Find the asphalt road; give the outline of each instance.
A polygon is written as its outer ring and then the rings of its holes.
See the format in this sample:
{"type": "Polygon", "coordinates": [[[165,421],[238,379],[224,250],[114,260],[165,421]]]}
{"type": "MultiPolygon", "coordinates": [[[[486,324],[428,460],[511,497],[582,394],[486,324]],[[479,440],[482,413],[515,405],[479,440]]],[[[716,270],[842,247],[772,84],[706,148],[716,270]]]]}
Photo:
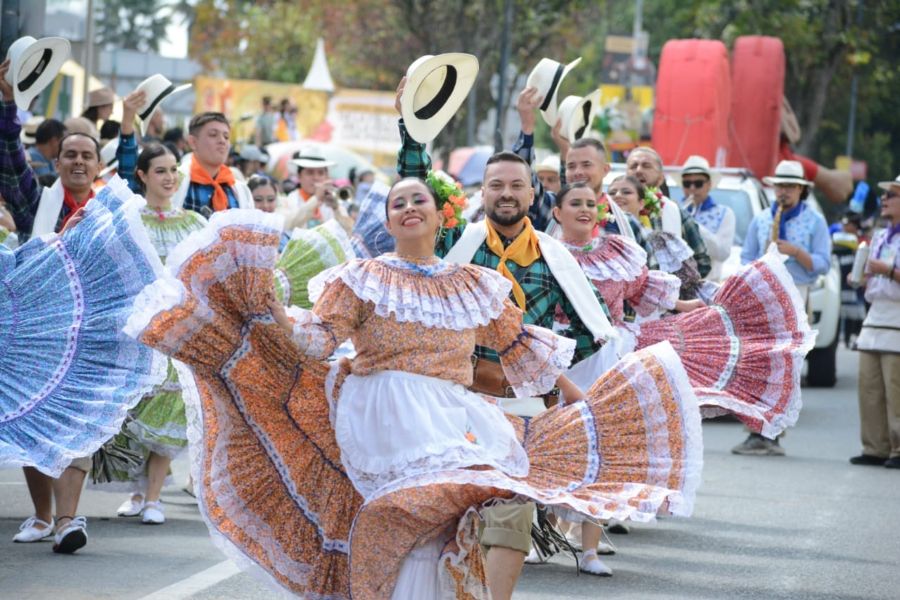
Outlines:
{"type": "MultiPolygon", "coordinates": [[[[745,435],[737,423],[705,422],[705,469],[692,519],[664,519],[657,523],[633,526],[630,535],[612,536],[619,553],[605,560],[614,571],[612,579],[577,575],[571,557],[557,556],[549,564],[526,566],[515,597],[522,600],[591,598],[642,599],[809,599],[884,600],[900,598],[900,471],[848,465],[847,458],[859,452],[855,354],[841,349],[838,386],[830,390],[804,389],[804,406],[799,425],[782,440],[787,457],[739,457],[729,452],[745,435]]],[[[164,526],[144,526],[137,520],[112,517],[123,495],[86,490],[80,512],[88,517],[89,543],[73,556],[53,555],[50,543],[14,544],[10,541],[21,521],[33,512],[23,480],[18,470],[0,470],[0,599],[40,599],[91,600],[112,599],[257,599],[278,597],[273,591],[239,571],[212,546],[191,498],[174,486],[164,492],[168,521],[164,526]]],[[[186,467],[183,460],[176,463],[176,482],[184,482],[186,467]]]]}

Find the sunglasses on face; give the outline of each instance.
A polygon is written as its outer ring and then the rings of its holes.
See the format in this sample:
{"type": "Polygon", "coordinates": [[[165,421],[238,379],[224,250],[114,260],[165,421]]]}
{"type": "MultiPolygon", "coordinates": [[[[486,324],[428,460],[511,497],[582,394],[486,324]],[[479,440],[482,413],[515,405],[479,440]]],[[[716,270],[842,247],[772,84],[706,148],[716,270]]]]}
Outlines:
{"type": "Polygon", "coordinates": [[[706,180],[702,179],[696,179],[692,180],[682,180],[682,184],[685,189],[695,188],[698,189],[702,188],[706,184],[706,180]]]}
{"type": "Polygon", "coordinates": [[[886,199],[894,198],[896,197],[900,197],[900,192],[889,190],[890,191],[885,191],[882,196],[886,199]]]}

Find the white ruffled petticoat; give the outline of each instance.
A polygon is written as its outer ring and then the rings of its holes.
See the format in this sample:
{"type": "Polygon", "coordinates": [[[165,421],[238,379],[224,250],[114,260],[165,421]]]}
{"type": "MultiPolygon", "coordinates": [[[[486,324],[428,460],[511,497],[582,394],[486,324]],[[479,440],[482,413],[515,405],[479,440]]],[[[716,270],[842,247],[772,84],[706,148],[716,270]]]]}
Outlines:
{"type": "Polygon", "coordinates": [[[527,455],[517,439],[513,428],[500,409],[457,383],[417,374],[387,370],[364,376],[349,375],[344,382],[333,413],[336,439],[341,449],[342,461],[354,486],[367,499],[383,486],[399,479],[430,472],[484,465],[498,469],[514,477],[526,477],[529,467],[527,455]]]}

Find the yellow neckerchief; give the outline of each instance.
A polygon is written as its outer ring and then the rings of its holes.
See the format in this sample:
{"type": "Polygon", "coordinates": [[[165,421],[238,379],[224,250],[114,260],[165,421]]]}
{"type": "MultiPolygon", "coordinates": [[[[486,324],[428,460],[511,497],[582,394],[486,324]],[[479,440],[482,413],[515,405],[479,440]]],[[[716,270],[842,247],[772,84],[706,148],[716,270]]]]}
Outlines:
{"type": "Polygon", "coordinates": [[[505,248],[502,240],[491,224],[489,220],[485,221],[487,234],[486,242],[489,249],[500,258],[496,271],[512,282],[513,290],[513,295],[520,309],[525,310],[526,304],[525,293],[505,263],[508,259],[523,267],[527,267],[539,259],[541,255],[537,236],[529,218],[525,217],[525,226],[523,230],[509,246],[505,248]]]}
{"type": "Polygon", "coordinates": [[[647,229],[652,229],[652,224],[649,218],[645,215],[640,215],[639,217],[639,221],[641,225],[647,229]]]}

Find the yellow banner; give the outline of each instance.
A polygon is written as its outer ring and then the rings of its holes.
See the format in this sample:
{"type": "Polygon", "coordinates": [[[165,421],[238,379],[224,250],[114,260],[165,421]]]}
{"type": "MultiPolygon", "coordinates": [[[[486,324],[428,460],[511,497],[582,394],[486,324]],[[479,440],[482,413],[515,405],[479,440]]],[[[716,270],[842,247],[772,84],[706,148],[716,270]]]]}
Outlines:
{"type": "Polygon", "coordinates": [[[310,135],[325,118],[328,107],[328,95],[324,92],[307,90],[298,85],[256,80],[220,79],[202,76],[194,78],[195,102],[195,113],[210,111],[223,112],[232,123],[232,142],[252,139],[256,117],[260,114],[263,96],[270,96],[277,111],[281,99],[287,98],[299,108],[296,117],[296,126],[299,138],[304,138],[310,135]]]}
{"type": "Polygon", "coordinates": [[[605,105],[614,98],[619,98],[621,107],[622,103],[634,101],[642,111],[654,106],[654,89],[650,86],[627,86],[615,84],[601,84],[600,88],[602,96],[602,103],[605,105]],[[627,100],[628,92],[630,88],[631,100],[627,100]]]}

